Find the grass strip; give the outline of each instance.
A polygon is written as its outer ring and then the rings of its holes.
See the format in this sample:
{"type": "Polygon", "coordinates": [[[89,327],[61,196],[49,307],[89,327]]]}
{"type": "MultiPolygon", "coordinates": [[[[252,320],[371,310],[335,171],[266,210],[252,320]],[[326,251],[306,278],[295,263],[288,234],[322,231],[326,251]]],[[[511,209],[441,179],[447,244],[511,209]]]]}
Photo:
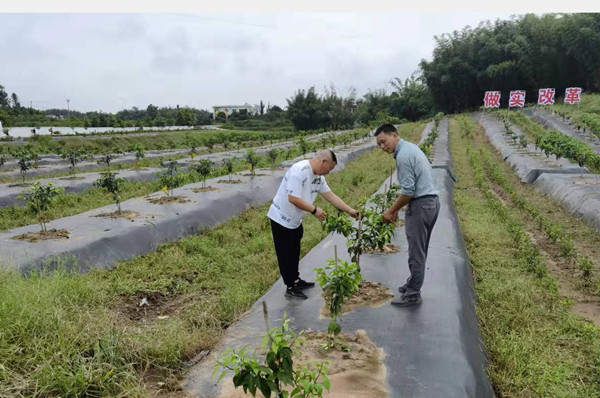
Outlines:
{"type": "Polygon", "coordinates": [[[557,283],[545,272],[537,272],[537,267],[531,267],[532,252],[520,248],[515,243],[515,226],[507,220],[505,212],[515,221],[509,209],[503,212],[493,198],[486,194],[485,183],[489,184],[483,172],[477,151],[468,148],[471,144],[468,131],[464,131],[453,117],[450,123],[450,146],[458,182],[455,184],[454,199],[460,226],[464,236],[474,275],[475,291],[478,299],[476,306],[480,328],[489,360],[488,371],[497,397],[600,397],[599,369],[600,347],[600,333],[592,323],[584,320],[569,311],[569,304],[558,295],[557,283]]]}
{"type": "MultiPolygon", "coordinates": [[[[162,245],[154,252],[119,264],[112,270],[95,270],[84,275],[73,275],[64,270],[42,273],[25,278],[12,272],[0,272],[0,396],[146,396],[150,388],[160,381],[164,389],[175,388],[184,362],[203,349],[209,349],[220,339],[224,328],[237,320],[279,277],[265,205],[247,211],[222,225],[176,242],[162,245]],[[139,307],[144,297],[151,305],[139,307]]],[[[387,177],[394,160],[381,150],[374,150],[347,165],[345,171],[328,176],[328,183],[337,194],[353,206],[376,190],[387,177]]],[[[326,236],[317,220],[307,216],[304,223],[303,255],[326,236]]],[[[320,198],[318,204],[329,212],[334,210],[320,198]]]]}

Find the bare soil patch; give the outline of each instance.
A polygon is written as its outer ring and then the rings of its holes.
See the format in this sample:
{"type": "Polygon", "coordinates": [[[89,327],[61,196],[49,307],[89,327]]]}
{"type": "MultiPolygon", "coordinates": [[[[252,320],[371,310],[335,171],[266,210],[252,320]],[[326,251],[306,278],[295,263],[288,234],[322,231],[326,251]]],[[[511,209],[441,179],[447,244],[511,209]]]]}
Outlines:
{"type": "Polygon", "coordinates": [[[170,197],[149,198],[146,199],[151,203],[156,204],[180,203],[186,203],[191,201],[187,198],[179,196],[172,196],[174,197],[168,196],[170,197]]]}
{"type": "Polygon", "coordinates": [[[194,298],[190,296],[174,296],[158,291],[139,291],[132,295],[122,295],[113,307],[114,311],[127,317],[132,321],[140,321],[144,322],[153,321],[158,321],[166,319],[179,313],[185,304],[194,298]]]}
{"type": "Polygon", "coordinates": [[[236,180],[220,180],[216,181],[219,183],[232,184],[239,184],[244,183],[244,181],[239,179],[234,179],[236,180]]]}
{"type": "Polygon", "coordinates": [[[100,217],[119,218],[132,219],[137,217],[140,216],[140,213],[133,211],[127,210],[119,212],[117,211],[110,213],[103,213],[96,215],[92,216],[95,217],[100,217]]]}
{"type": "MultiPolygon", "coordinates": [[[[388,396],[385,380],[387,371],[383,363],[384,353],[382,349],[377,347],[369,338],[365,330],[359,330],[352,334],[342,334],[338,336],[342,344],[350,348],[349,352],[336,349],[324,350],[320,345],[327,342],[327,334],[323,332],[308,331],[303,334],[305,341],[294,358],[295,366],[303,364],[329,362],[327,373],[330,380],[330,393],[324,392],[323,396],[330,398],[383,398],[388,396]]],[[[225,381],[221,394],[221,398],[242,398],[247,396],[240,387],[235,391],[231,381],[225,381]]],[[[258,393],[256,397],[264,397],[258,393]]]]}
{"type": "Polygon", "coordinates": [[[383,250],[375,249],[368,249],[364,251],[364,253],[377,254],[383,254],[396,253],[400,251],[400,247],[399,245],[391,244],[386,244],[383,246],[383,250]]]}
{"type": "Polygon", "coordinates": [[[47,240],[52,239],[60,239],[64,238],[69,239],[69,231],[62,229],[59,230],[55,229],[51,229],[46,231],[30,232],[23,234],[11,237],[11,239],[22,240],[26,240],[30,242],[35,242],[47,240]]]}
{"type": "Polygon", "coordinates": [[[219,191],[222,189],[210,186],[206,186],[208,187],[192,188],[191,189],[192,191],[196,193],[206,192],[213,191],[219,191]]]}
{"type": "MultiPolygon", "coordinates": [[[[387,286],[380,283],[363,280],[359,286],[359,290],[351,296],[347,298],[343,307],[342,308],[342,313],[350,312],[354,308],[363,306],[372,307],[379,307],[389,300],[394,297],[387,286]]],[[[321,309],[320,314],[321,318],[327,318],[331,315],[326,303],[321,309]]],[[[324,301],[328,301],[326,297],[324,301]]]]}

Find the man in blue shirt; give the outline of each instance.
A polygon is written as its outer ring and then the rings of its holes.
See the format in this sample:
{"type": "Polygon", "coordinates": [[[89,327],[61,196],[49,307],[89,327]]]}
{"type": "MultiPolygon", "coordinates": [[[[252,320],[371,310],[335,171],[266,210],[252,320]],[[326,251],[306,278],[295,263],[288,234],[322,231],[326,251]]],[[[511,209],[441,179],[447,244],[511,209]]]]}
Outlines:
{"type": "Polygon", "coordinates": [[[400,138],[395,127],[390,124],[382,124],[375,132],[376,143],[382,150],[393,155],[396,161],[398,179],[400,187],[400,194],[394,204],[382,214],[385,222],[394,222],[397,218],[398,212],[403,206],[408,205],[405,214],[405,232],[407,237],[409,254],[408,263],[410,275],[405,285],[399,287],[400,297],[392,300],[391,305],[405,306],[423,303],[420,292],[424,279],[426,258],[431,234],[439,213],[440,205],[438,195],[439,191],[435,183],[430,162],[418,146],[400,138]]]}

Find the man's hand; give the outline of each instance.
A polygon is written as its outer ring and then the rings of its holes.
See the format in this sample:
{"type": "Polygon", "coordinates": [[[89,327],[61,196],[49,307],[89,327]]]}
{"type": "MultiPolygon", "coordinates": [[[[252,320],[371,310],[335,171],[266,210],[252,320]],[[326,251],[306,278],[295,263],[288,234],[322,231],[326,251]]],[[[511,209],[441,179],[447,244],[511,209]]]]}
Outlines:
{"type": "Polygon", "coordinates": [[[393,212],[391,209],[387,209],[382,215],[384,222],[388,223],[392,223],[395,222],[398,216],[398,211],[393,212]]]}
{"type": "Polygon", "coordinates": [[[317,219],[321,222],[323,222],[324,221],[326,217],[326,213],[320,208],[317,207],[316,213],[314,214],[317,219]]]}
{"type": "Polygon", "coordinates": [[[360,213],[359,211],[355,209],[350,209],[352,210],[348,211],[348,214],[355,219],[359,219],[360,217],[360,213]]]}

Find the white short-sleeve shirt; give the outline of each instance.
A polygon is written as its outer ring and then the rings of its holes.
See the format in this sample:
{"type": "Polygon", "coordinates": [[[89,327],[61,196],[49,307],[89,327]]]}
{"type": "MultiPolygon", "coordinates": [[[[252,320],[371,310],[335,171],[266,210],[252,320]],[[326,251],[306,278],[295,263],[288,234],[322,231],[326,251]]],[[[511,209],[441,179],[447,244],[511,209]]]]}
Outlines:
{"type": "Polygon", "coordinates": [[[286,173],[273,200],[267,215],[272,220],[289,229],[297,229],[301,224],[302,218],[309,213],[302,210],[289,202],[288,195],[299,197],[312,204],[319,193],[325,193],[331,191],[325,180],[324,176],[314,174],[310,165],[309,160],[302,160],[290,167],[286,173]]]}

